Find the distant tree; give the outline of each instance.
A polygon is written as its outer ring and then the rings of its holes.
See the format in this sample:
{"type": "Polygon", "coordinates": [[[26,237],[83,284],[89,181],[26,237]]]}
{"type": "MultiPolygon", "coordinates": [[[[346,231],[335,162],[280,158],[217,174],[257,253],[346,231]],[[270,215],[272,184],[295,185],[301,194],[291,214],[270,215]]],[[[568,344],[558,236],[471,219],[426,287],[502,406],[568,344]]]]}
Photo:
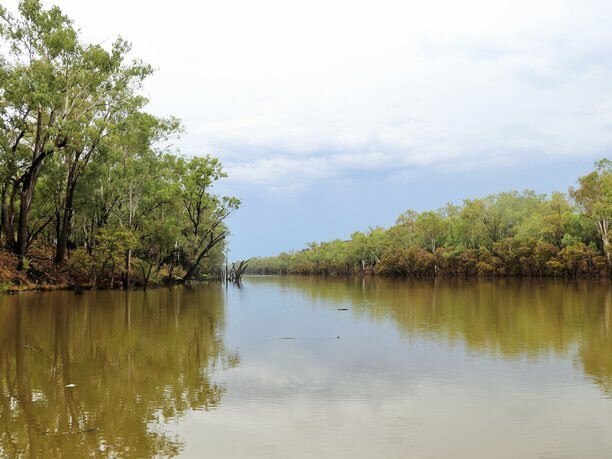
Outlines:
{"type": "Polygon", "coordinates": [[[578,187],[570,189],[570,193],[585,215],[595,223],[602,247],[603,251],[610,266],[612,266],[612,256],[610,227],[612,220],[612,161],[607,159],[603,159],[595,163],[595,170],[587,175],[583,176],[578,179],[578,187]]]}
{"type": "Polygon", "coordinates": [[[611,214],[612,170],[611,161],[603,160],[596,164],[595,171],[579,180],[581,187],[570,192],[579,207],[574,205],[564,193],[554,193],[548,197],[529,190],[499,193],[481,199],[465,200],[461,205],[449,204],[439,210],[422,212],[408,211],[401,214],[394,225],[386,230],[379,228],[369,233],[355,232],[348,241],[333,241],[329,243],[311,243],[307,250],[252,260],[248,268],[251,272],[315,274],[340,272],[338,260],[347,260],[354,272],[412,276],[535,276],[555,275],[564,276],[599,276],[605,274],[606,257],[601,256],[598,246],[603,245],[608,261],[610,256],[609,223],[611,214]],[[356,269],[370,266],[372,270],[356,269]]]}
{"type": "Polygon", "coordinates": [[[428,211],[420,214],[417,217],[414,225],[417,236],[417,240],[421,247],[433,253],[444,243],[447,233],[447,225],[445,220],[439,212],[428,211]]]}

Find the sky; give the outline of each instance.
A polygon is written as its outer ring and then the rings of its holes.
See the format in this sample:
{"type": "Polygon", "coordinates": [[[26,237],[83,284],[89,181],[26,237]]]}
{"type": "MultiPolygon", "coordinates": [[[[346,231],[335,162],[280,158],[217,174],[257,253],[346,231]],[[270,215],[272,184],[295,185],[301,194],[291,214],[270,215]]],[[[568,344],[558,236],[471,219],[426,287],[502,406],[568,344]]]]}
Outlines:
{"type": "MultiPolygon", "coordinates": [[[[533,189],[539,192],[564,191],[591,168],[595,160],[612,155],[612,2],[583,0],[424,0],[418,1],[360,0],[257,0],[190,1],[42,0],[45,5],[57,4],[81,29],[83,40],[110,45],[117,34],[133,43],[133,55],[153,65],[156,71],[142,89],[151,101],[147,109],[156,115],[180,117],[187,131],[174,145],[187,155],[211,154],[220,158],[230,176],[217,186],[217,192],[239,196],[242,207],[230,219],[230,259],[240,259],[302,248],[309,242],[348,237],[354,231],[393,224],[399,214],[408,209],[423,210],[511,189],[533,189]]],[[[16,0],[0,0],[2,4],[14,9],[16,0]]]]}

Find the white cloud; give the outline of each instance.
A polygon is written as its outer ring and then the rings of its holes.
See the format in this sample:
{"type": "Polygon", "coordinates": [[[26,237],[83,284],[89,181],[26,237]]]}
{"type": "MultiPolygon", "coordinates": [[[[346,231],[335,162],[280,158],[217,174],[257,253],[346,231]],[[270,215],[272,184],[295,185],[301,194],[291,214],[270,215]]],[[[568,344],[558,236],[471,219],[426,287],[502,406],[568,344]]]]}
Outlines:
{"type": "Polygon", "coordinates": [[[612,9],[610,1],[544,0],[392,1],[388,0],[295,2],[276,0],[185,1],[172,3],[147,1],[105,2],[67,0],[58,2],[92,41],[109,41],[117,33],[134,42],[134,52],[160,69],[146,88],[152,99],[151,109],[160,114],[175,114],[183,119],[189,132],[180,144],[187,153],[211,152],[222,157],[234,182],[275,189],[299,189],[321,180],[349,176],[357,171],[391,175],[418,166],[453,163],[458,168],[475,167],[479,164],[517,161],[524,158],[604,154],[612,147],[612,28],[608,27],[612,9]]]}

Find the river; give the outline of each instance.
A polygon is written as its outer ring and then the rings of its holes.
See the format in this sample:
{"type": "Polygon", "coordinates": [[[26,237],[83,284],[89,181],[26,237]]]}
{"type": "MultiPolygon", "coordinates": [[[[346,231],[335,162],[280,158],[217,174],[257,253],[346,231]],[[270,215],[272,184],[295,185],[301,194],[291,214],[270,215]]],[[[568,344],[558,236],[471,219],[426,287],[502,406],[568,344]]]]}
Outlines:
{"type": "Polygon", "coordinates": [[[612,288],[610,282],[576,282],[531,280],[423,281],[373,279],[338,279],[254,276],[245,278],[241,288],[218,284],[139,291],[87,291],[80,295],[65,291],[0,296],[0,455],[43,457],[143,457],[179,455],[187,457],[482,458],[612,458],[612,288]]]}

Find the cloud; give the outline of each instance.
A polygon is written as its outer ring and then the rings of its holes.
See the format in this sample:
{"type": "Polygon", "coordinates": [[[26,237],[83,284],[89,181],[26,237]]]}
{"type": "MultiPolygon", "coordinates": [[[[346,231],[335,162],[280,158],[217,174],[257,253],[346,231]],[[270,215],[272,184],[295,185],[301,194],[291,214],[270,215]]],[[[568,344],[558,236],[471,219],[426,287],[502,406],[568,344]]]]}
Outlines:
{"type": "Polygon", "coordinates": [[[539,158],[580,157],[607,153],[612,145],[612,29],[608,24],[612,9],[610,1],[546,0],[495,0],[370,1],[318,0],[302,3],[277,0],[175,3],[170,9],[165,2],[124,2],[109,0],[102,9],[78,0],[62,0],[59,4],[80,25],[87,40],[109,42],[117,33],[134,42],[134,52],[160,69],[146,86],[154,113],[182,117],[188,132],[179,145],[188,154],[213,153],[221,157],[235,185],[274,190],[307,190],[327,180],[348,180],[368,173],[382,181],[426,167],[473,169],[485,164],[507,164],[539,158]]]}
{"type": "MultiPolygon", "coordinates": [[[[536,8],[519,3],[499,14],[479,2],[469,2],[456,21],[442,20],[429,11],[421,12],[425,17],[439,19],[438,26],[426,25],[400,32],[390,22],[390,31],[384,32],[375,23],[371,26],[384,37],[376,41],[383,57],[374,57],[365,50],[363,58],[370,65],[362,75],[356,73],[364,67],[349,56],[345,58],[350,66],[326,78],[271,79],[268,86],[259,88],[258,100],[242,99],[242,105],[254,108],[250,117],[230,116],[223,120],[206,124],[193,135],[226,160],[233,179],[265,187],[294,185],[341,177],[348,178],[358,170],[386,177],[421,167],[454,167],[458,170],[478,168],[485,164],[510,164],[534,158],[575,157],[603,154],[611,148],[612,102],[611,32],[605,21],[612,9],[606,2],[589,3],[589,9],[576,2],[544,2],[536,8]],[[476,17],[470,17],[469,11],[477,11],[476,17]]],[[[442,11],[450,4],[437,1],[442,11]]]]}

